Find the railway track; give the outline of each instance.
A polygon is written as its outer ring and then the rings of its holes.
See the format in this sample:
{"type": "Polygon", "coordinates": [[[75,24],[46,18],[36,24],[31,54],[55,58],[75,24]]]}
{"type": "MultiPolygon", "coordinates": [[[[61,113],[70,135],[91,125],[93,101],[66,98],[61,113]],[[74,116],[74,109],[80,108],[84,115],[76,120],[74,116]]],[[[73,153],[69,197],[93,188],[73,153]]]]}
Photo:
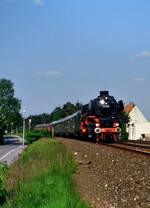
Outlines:
{"type": "Polygon", "coordinates": [[[129,152],[133,152],[144,155],[149,156],[150,156],[150,144],[144,144],[125,142],[120,142],[122,143],[110,144],[105,144],[108,146],[115,148],[124,150],[129,152]]]}
{"type": "Polygon", "coordinates": [[[150,141],[147,141],[135,140],[130,141],[132,140],[124,140],[126,141],[122,141],[122,143],[126,143],[139,144],[143,144],[150,145],[150,141]]]}

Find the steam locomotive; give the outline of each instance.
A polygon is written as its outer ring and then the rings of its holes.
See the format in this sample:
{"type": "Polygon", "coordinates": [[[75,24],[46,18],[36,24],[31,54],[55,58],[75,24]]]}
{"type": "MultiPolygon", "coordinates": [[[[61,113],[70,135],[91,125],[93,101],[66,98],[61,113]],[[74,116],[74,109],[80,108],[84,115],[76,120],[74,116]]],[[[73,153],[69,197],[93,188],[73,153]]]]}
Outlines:
{"type": "Polygon", "coordinates": [[[37,125],[36,127],[37,129],[42,127],[44,128],[46,127],[54,131],[56,136],[64,136],[77,137],[88,138],[91,140],[99,142],[103,141],[107,141],[116,142],[120,139],[121,135],[121,113],[124,109],[122,100],[121,99],[118,103],[113,96],[110,96],[108,91],[100,91],[100,95],[95,99],[90,101],[88,104],[84,105],[83,106],[81,110],[63,119],[58,120],[48,124],[37,125]]]}

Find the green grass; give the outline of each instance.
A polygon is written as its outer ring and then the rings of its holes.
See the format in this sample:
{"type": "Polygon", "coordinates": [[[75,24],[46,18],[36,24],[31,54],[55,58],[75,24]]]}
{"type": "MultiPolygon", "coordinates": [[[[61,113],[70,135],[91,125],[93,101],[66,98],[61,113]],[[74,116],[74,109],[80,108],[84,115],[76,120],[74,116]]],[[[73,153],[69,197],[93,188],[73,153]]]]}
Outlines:
{"type": "Polygon", "coordinates": [[[6,195],[5,184],[4,180],[6,171],[7,169],[7,164],[5,163],[0,163],[0,205],[3,204],[6,199],[6,195]]]}
{"type": "Polygon", "coordinates": [[[72,177],[72,175],[76,170],[76,165],[73,158],[71,154],[62,144],[55,140],[49,139],[42,139],[27,147],[24,151],[19,158],[19,160],[14,163],[9,171],[5,180],[6,187],[7,193],[7,199],[6,203],[1,208],[62,208],[89,208],[90,206],[86,205],[80,198],[78,194],[76,193],[72,177]]]}

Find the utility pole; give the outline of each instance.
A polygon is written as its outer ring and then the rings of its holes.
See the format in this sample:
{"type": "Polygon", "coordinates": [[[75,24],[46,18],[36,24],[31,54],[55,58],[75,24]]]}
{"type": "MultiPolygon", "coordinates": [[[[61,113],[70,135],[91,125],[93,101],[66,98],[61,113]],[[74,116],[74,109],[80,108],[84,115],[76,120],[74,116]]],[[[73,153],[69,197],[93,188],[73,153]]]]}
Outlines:
{"type": "Polygon", "coordinates": [[[23,113],[23,149],[24,147],[24,143],[25,129],[25,114],[27,110],[24,106],[23,113]]]}

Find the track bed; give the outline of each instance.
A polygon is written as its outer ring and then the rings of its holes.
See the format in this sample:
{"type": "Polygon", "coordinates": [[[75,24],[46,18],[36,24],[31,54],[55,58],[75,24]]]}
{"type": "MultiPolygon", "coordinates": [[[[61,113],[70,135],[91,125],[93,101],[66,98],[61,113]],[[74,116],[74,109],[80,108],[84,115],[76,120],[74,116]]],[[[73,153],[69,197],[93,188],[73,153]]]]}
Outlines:
{"type": "Polygon", "coordinates": [[[91,203],[93,207],[100,208],[129,208],[133,207],[140,208],[150,208],[150,159],[133,154],[128,152],[128,153],[105,146],[71,139],[67,138],[57,138],[71,150],[74,155],[78,165],[78,169],[79,173],[74,175],[74,178],[77,185],[77,189],[80,194],[84,200],[91,203]]]}

